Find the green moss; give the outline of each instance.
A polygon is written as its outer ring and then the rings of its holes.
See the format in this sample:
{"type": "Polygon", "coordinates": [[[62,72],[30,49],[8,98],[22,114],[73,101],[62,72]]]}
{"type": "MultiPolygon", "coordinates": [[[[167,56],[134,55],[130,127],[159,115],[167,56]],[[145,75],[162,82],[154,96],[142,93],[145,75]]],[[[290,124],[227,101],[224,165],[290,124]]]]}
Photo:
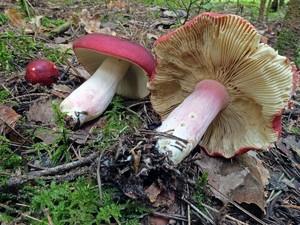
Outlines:
{"type": "Polygon", "coordinates": [[[93,180],[80,177],[74,183],[66,182],[59,185],[53,182],[49,185],[44,184],[38,189],[33,190],[33,196],[30,210],[35,217],[43,221],[43,223],[38,223],[33,220],[27,221],[31,224],[48,224],[47,218],[45,215],[45,210],[47,208],[54,224],[58,225],[63,224],[79,224],[83,225],[98,224],[111,224],[117,221],[122,224],[141,224],[137,221],[144,216],[142,214],[146,212],[145,208],[139,205],[135,205],[130,201],[121,199],[117,190],[110,188],[104,188],[102,194],[103,196],[102,203],[99,198],[99,194],[96,182],[93,180]]]}
{"type": "Polygon", "coordinates": [[[199,209],[204,210],[202,203],[203,203],[207,200],[206,193],[205,194],[207,187],[208,177],[208,173],[203,173],[201,177],[200,176],[196,182],[196,190],[192,197],[195,202],[196,205],[199,209]]]}

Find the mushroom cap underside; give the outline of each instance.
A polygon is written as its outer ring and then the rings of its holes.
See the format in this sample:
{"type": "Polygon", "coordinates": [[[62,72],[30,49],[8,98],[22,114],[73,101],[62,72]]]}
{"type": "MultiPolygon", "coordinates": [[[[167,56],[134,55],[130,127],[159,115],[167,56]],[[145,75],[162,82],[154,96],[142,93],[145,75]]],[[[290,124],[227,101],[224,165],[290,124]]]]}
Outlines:
{"type": "Polygon", "coordinates": [[[155,65],[155,61],[149,50],[142,46],[134,42],[116,37],[103,34],[94,33],[85,36],[75,41],[73,45],[73,49],[78,60],[90,74],[94,73],[108,56],[112,56],[129,62],[132,64],[119,84],[116,93],[125,97],[132,98],[145,98],[149,93],[148,89],[145,87],[150,75],[154,71],[155,65]]]}
{"type": "Polygon", "coordinates": [[[165,35],[157,40],[154,47],[157,63],[156,69],[148,83],[148,87],[151,92],[151,101],[154,109],[161,115],[162,119],[166,118],[170,112],[178,106],[186,97],[192,93],[197,83],[206,79],[213,79],[224,85],[230,97],[229,104],[221,111],[210,125],[199,144],[204,146],[208,154],[222,156],[229,158],[252,149],[265,149],[278,139],[281,129],[281,113],[290,98],[295,80],[295,66],[287,58],[280,55],[268,45],[260,43],[260,36],[251,24],[241,17],[234,15],[224,15],[212,13],[203,13],[184,26],[169,34],[165,35]]]}

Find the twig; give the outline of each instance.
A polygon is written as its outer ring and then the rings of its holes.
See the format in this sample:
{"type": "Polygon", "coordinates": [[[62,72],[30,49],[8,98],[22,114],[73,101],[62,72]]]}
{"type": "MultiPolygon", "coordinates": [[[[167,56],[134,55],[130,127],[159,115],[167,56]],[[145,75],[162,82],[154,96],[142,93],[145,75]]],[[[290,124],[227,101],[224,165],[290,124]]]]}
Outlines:
{"type": "Polygon", "coordinates": [[[182,216],[181,215],[173,214],[168,214],[160,212],[151,212],[152,215],[160,216],[163,217],[173,219],[182,221],[187,222],[188,222],[188,220],[182,216]]]}
{"type": "Polygon", "coordinates": [[[100,202],[102,205],[103,201],[102,188],[101,175],[100,171],[101,167],[100,169],[101,163],[101,159],[104,151],[101,151],[101,153],[98,159],[97,170],[97,179],[98,187],[100,202]]]}
{"type": "Polygon", "coordinates": [[[17,213],[23,216],[33,220],[37,221],[41,223],[42,221],[27,214],[23,213],[20,211],[16,209],[10,207],[4,204],[0,203],[0,207],[1,207],[9,211],[11,211],[15,213],[17,213]]]}
{"type": "Polygon", "coordinates": [[[289,204],[291,205],[279,205],[279,207],[288,208],[296,209],[300,210],[300,206],[298,205],[293,205],[289,204]]]}
{"type": "Polygon", "coordinates": [[[186,200],[184,196],[183,195],[182,200],[188,204],[193,210],[204,218],[205,218],[209,223],[214,224],[216,223],[212,220],[206,215],[202,212],[194,205],[187,200],[186,200]]]}
{"type": "Polygon", "coordinates": [[[28,141],[29,139],[30,138],[26,138],[24,137],[9,124],[0,117],[0,120],[7,126],[16,134],[20,137],[25,141],[28,141]]]}
{"type": "Polygon", "coordinates": [[[49,209],[47,207],[44,211],[44,212],[46,216],[48,221],[48,225],[54,225],[53,221],[50,215],[49,209]]]}
{"type": "Polygon", "coordinates": [[[14,186],[22,184],[28,181],[28,180],[32,180],[37,178],[41,178],[43,176],[47,176],[57,174],[76,168],[90,163],[96,158],[99,156],[99,152],[97,152],[92,154],[85,158],[83,158],[77,161],[58,166],[52,168],[48,168],[43,170],[30,172],[28,174],[14,177],[11,177],[8,182],[8,186],[14,186]]]}
{"type": "Polygon", "coordinates": [[[128,107],[125,107],[126,110],[131,113],[135,115],[142,121],[144,121],[142,117],[136,112],[132,110],[128,107]]]}
{"type": "MultiPolygon", "coordinates": [[[[233,217],[228,215],[227,213],[225,216],[225,218],[226,218],[230,220],[234,221],[239,224],[244,225],[250,225],[248,224],[243,222],[233,217]]],[[[210,210],[216,213],[220,214],[220,211],[207,205],[203,203],[202,202],[202,206],[206,207],[204,208],[210,210]]]]}
{"type": "Polygon", "coordinates": [[[128,108],[131,108],[135,106],[142,105],[147,104],[145,103],[150,103],[150,101],[141,101],[136,103],[135,103],[128,106],[128,108]]]}
{"type": "Polygon", "coordinates": [[[231,216],[227,215],[225,215],[226,218],[237,223],[239,225],[250,225],[247,223],[245,223],[231,216]]]}
{"type": "Polygon", "coordinates": [[[269,225],[267,224],[263,221],[258,218],[251,213],[246,210],[236,203],[230,199],[220,191],[216,188],[210,184],[208,184],[208,185],[220,194],[225,198],[233,205],[240,210],[249,216],[253,219],[260,223],[260,224],[265,225],[269,225]]]}
{"type": "Polygon", "coordinates": [[[273,193],[274,189],[271,193],[270,197],[266,200],[266,204],[268,204],[269,203],[282,193],[282,190],[278,190],[275,194],[273,194],[274,192],[273,193]]]}
{"type": "Polygon", "coordinates": [[[145,130],[142,129],[138,131],[143,134],[147,134],[155,136],[161,136],[166,137],[168,138],[177,140],[183,142],[187,144],[188,142],[188,141],[178,137],[171,134],[169,134],[165,132],[161,132],[153,130],[145,130]]]}
{"type": "Polygon", "coordinates": [[[70,68],[73,68],[71,69],[75,72],[75,76],[81,79],[87,79],[83,77],[79,72],[73,65],[66,57],[66,55],[65,57],[62,53],[61,57],[62,55],[62,58],[67,64],[70,68]]]}
{"type": "Polygon", "coordinates": [[[191,214],[190,209],[190,205],[188,205],[187,208],[188,221],[188,225],[191,225],[191,217],[190,212],[191,214]]]}
{"type": "Polygon", "coordinates": [[[18,103],[21,103],[19,99],[13,95],[9,89],[3,84],[0,85],[10,94],[12,98],[16,100],[18,103]]]}
{"type": "Polygon", "coordinates": [[[28,94],[20,95],[15,97],[16,99],[28,97],[35,96],[50,96],[50,94],[46,93],[30,93],[28,94]]]}

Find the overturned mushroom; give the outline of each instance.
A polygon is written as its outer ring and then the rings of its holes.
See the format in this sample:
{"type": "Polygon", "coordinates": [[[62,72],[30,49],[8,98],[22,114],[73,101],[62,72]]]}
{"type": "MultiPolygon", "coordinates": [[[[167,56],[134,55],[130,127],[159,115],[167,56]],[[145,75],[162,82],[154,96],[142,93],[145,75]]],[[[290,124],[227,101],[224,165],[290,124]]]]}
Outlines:
{"type": "Polygon", "coordinates": [[[142,46],[134,42],[107,35],[94,33],[85,36],[74,42],[73,49],[79,61],[86,69],[89,73],[93,74],[90,78],[74,91],[61,103],[60,107],[61,111],[66,112],[74,121],[75,125],[81,125],[99,116],[107,108],[113,97],[116,93],[125,97],[132,98],[145,98],[149,93],[146,84],[148,80],[148,75],[153,72],[155,65],[154,58],[148,50],[142,46]]]}
{"type": "Polygon", "coordinates": [[[179,138],[159,137],[157,143],[158,150],[163,153],[171,153],[170,159],[176,164],[180,163],[198,143],[206,150],[209,155],[229,158],[246,152],[250,150],[266,149],[279,137],[281,130],[281,112],[288,102],[297,79],[296,68],[286,57],[281,56],[268,45],[260,43],[260,36],[252,25],[244,19],[235,15],[224,15],[213,13],[203,13],[182,27],[169,34],[163,36],[156,41],[154,48],[157,59],[157,67],[150,79],[148,87],[151,92],[151,101],[154,109],[161,115],[163,122],[157,130],[161,132],[167,132],[179,138]]]}

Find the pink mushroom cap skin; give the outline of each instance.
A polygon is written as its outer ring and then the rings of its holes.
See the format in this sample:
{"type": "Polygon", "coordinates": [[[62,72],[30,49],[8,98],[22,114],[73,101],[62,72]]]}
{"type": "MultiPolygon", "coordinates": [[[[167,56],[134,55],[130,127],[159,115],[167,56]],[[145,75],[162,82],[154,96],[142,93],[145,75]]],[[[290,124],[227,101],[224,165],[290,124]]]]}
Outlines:
{"type": "MultiPolygon", "coordinates": [[[[109,35],[97,33],[92,33],[94,34],[89,34],[75,41],[73,45],[73,49],[78,59],[90,74],[93,74],[98,67],[99,66],[92,65],[87,61],[85,61],[85,57],[81,57],[79,53],[80,49],[90,50],[91,52],[95,52],[95,54],[102,54],[105,56],[113,56],[122,59],[126,60],[138,66],[142,69],[148,74],[151,75],[155,68],[155,61],[149,50],[148,52],[144,47],[134,42],[124,39],[109,35]]],[[[101,62],[98,63],[101,64],[101,62]]]]}
{"type": "MultiPolygon", "coordinates": [[[[233,19],[239,16],[206,12],[199,15],[181,27],[157,39],[154,45],[154,52],[156,56],[156,62],[157,66],[154,72],[151,76],[148,84],[151,94],[151,101],[154,109],[161,117],[163,122],[167,118],[170,112],[180,104],[178,99],[183,97],[180,95],[187,95],[187,89],[191,87],[184,83],[182,90],[179,88],[184,79],[187,80],[183,72],[174,73],[176,69],[165,69],[168,63],[172,65],[176,68],[180,68],[180,71],[192,71],[193,66],[199,71],[206,69],[207,67],[198,65],[198,69],[196,61],[192,66],[189,62],[190,67],[181,67],[182,63],[173,63],[175,58],[181,56],[180,49],[186,48],[182,55],[187,58],[190,56],[190,61],[194,62],[197,57],[202,58],[198,62],[205,60],[209,61],[211,58],[204,58],[206,48],[205,43],[212,44],[214,38],[223,35],[224,30],[219,31],[215,30],[212,36],[208,36],[212,39],[205,39],[207,36],[201,36],[202,32],[208,32],[208,28],[204,29],[206,23],[214,29],[214,26],[220,28],[229,27],[232,21],[237,22],[233,19]],[[168,83],[166,78],[168,73],[164,71],[169,71],[169,75],[171,82],[179,87],[177,88],[169,86],[172,91],[160,91],[160,81],[164,86],[168,83]],[[197,45],[190,43],[196,35],[199,39],[197,45]],[[176,104],[165,103],[169,99],[175,100],[176,104]],[[178,47],[169,47],[168,43],[171,43],[178,47]],[[179,81],[175,83],[175,77],[180,77],[179,81]],[[167,56],[168,52],[172,52],[172,56],[167,56]],[[201,54],[197,56],[198,48],[201,54]],[[159,96],[164,100],[159,101],[159,96]],[[173,93],[173,97],[167,97],[173,93]],[[187,52],[191,49],[195,51],[187,52]],[[172,107],[167,109],[167,105],[172,107]],[[183,41],[190,41],[187,43],[183,41]]],[[[246,49],[250,49],[253,53],[253,59],[256,60],[256,57],[262,59],[264,58],[259,56],[262,51],[268,57],[266,60],[272,62],[273,58],[277,60],[273,67],[280,66],[281,70],[290,83],[286,83],[290,89],[290,96],[293,94],[299,78],[299,72],[296,66],[285,57],[279,56],[275,50],[268,46],[259,42],[260,36],[256,31],[255,27],[249,22],[244,19],[240,18],[238,29],[235,23],[235,30],[231,30],[231,33],[227,35],[238,39],[237,32],[241,30],[245,31],[252,39],[245,42],[244,46],[236,45],[246,49]],[[261,51],[257,53],[255,50],[256,48],[261,51]],[[246,48],[250,43],[252,47],[246,48]],[[286,74],[288,70],[289,75],[286,74]]],[[[266,144],[262,147],[258,147],[254,145],[246,145],[235,148],[229,153],[224,154],[222,149],[207,147],[209,140],[206,136],[205,142],[200,140],[199,145],[211,156],[218,156],[228,158],[243,154],[251,150],[262,150],[267,149],[266,144]]],[[[271,128],[269,134],[273,129],[273,134],[279,138],[282,130],[281,123],[284,105],[278,111],[274,111],[269,123],[271,128]]],[[[235,40],[215,47],[215,43],[211,45],[213,50],[210,56],[217,58],[217,56],[223,59],[227,58],[226,54],[233,49],[227,49],[227,52],[222,49],[226,49],[226,44],[232,47],[234,42],[242,42],[247,39],[235,40]],[[222,56],[218,55],[220,50],[222,50],[222,56]]],[[[269,78],[266,76],[266,82],[273,74],[269,72],[272,70],[272,64],[264,63],[260,63],[268,67],[269,78]]],[[[211,70],[207,70],[208,73],[218,69],[218,64],[213,64],[209,63],[211,70]]],[[[198,80],[207,79],[219,79],[207,77],[204,72],[203,77],[198,80]]],[[[285,99],[280,101],[288,101],[287,95],[288,91],[285,90],[283,94],[285,95],[285,99]]],[[[233,62],[238,64],[239,60],[231,61],[229,68],[233,68],[233,62]]],[[[280,69],[276,73],[276,77],[280,79],[280,69]]],[[[252,58],[247,58],[247,62],[253,63],[252,58]]],[[[225,83],[226,88],[230,91],[230,86],[225,83]]],[[[228,132],[225,139],[230,140],[228,132]]],[[[247,70],[247,74],[251,74],[251,70],[247,70]]],[[[189,61],[189,59],[182,59],[182,61],[189,61]]],[[[195,84],[198,82],[192,79],[195,84]]],[[[264,93],[262,88],[260,93],[264,93]]],[[[221,78],[225,80],[226,76],[221,78]]],[[[269,147],[273,146],[271,142],[269,147]]],[[[255,70],[255,66],[251,67],[255,70]]],[[[196,73],[192,73],[196,77],[196,73]]],[[[220,138],[219,142],[223,142],[220,138]]],[[[222,83],[223,80],[218,81],[222,83]]]]}
{"type": "Polygon", "coordinates": [[[43,59],[39,59],[37,60],[31,61],[26,67],[26,71],[25,80],[30,83],[33,84],[37,84],[50,85],[54,83],[58,80],[59,76],[59,72],[57,68],[54,63],[48,60],[43,59]]]}

